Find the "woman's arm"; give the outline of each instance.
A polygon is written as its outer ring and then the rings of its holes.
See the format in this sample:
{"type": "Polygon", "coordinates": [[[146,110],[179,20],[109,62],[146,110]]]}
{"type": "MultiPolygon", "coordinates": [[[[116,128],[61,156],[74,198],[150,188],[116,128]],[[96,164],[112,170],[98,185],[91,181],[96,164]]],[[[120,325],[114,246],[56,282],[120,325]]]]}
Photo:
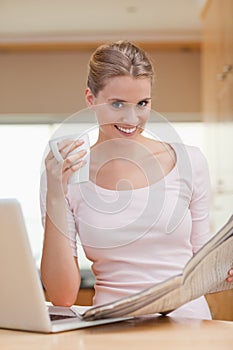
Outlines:
{"type": "Polygon", "coordinates": [[[41,264],[41,277],[49,298],[54,305],[67,306],[71,306],[75,302],[80,286],[80,273],[78,265],[77,258],[73,255],[68,233],[68,230],[66,216],[66,204],[61,201],[55,204],[54,209],[56,209],[56,214],[59,219],[59,224],[57,219],[54,223],[54,221],[50,214],[46,213],[44,239],[43,250],[41,264]]]}
{"type": "Polygon", "coordinates": [[[193,252],[195,253],[211,238],[210,231],[210,223],[209,219],[210,205],[210,196],[211,190],[209,173],[207,161],[201,151],[197,148],[193,148],[192,153],[189,157],[192,157],[191,161],[193,170],[192,171],[193,192],[190,204],[190,209],[192,220],[191,242],[193,247],[193,252]]]}
{"type": "Polygon", "coordinates": [[[75,302],[79,289],[81,279],[77,259],[73,254],[69,233],[67,215],[67,202],[65,196],[67,192],[67,185],[69,176],[75,171],[81,167],[83,163],[81,163],[71,166],[75,161],[79,160],[84,154],[83,150],[68,158],[65,152],[67,144],[65,144],[62,150],[63,154],[64,162],[58,163],[50,151],[45,161],[46,165],[47,188],[46,197],[46,208],[45,221],[44,240],[41,264],[41,275],[42,281],[51,302],[56,305],[65,306],[70,306],[75,302]]]}
{"type": "MultiPolygon", "coordinates": [[[[192,230],[191,239],[193,247],[193,251],[195,252],[201,248],[206,241],[210,238],[209,225],[209,218],[210,196],[210,183],[208,165],[206,160],[202,153],[196,149],[194,156],[193,169],[193,184],[194,182],[192,201],[191,199],[190,207],[192,218],[192,230]]],[[[228,271],[226,271],[226,282],[233,282],[233,267],[228,271]]]]}

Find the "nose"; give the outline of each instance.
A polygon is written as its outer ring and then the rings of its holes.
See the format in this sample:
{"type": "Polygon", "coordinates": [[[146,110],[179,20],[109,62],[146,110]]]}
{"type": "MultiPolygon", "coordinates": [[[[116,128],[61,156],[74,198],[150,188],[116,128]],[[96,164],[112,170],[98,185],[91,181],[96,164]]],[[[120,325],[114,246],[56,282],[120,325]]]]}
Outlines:
{"type": "Polygon", "coordinates": [[[139,112],[134,104],[130,105],[128,105],[126,109],[124,111],[122,115],[121,121],[126,124],[133,125],[137,125],[140,119],[139,112]]]}

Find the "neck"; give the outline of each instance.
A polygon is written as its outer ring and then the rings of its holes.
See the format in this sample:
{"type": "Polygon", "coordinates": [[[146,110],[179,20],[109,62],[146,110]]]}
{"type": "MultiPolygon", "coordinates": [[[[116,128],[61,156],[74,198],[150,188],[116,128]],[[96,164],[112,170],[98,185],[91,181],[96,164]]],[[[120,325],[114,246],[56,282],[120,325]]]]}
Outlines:
{"type": "Polygon", "coordinates": [[[102,164],[111,161],[118,159],[119,160],[125,160],[136,161],[140,160],[146,156],[148,156],[148,152],[150,153],[149,149],[145,146],[145,142],[144,137],[139,134],[137,138],[131,139],[118,138],[112,139],[107,139],[102,135],[100,134],[98,139],[96,143],[92,148],[91,157],[92,157],[92,161],[97,162],[102,164]]]}

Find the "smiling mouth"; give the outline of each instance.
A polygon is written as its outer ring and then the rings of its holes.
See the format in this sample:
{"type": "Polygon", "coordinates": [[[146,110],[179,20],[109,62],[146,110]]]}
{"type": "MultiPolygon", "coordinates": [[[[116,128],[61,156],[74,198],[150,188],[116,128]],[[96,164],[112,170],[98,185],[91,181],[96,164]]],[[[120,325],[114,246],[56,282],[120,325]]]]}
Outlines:
{"type": "Polygon", "coordinates": [[[116,129],[123,133],[128,134],[126,135],[134,134],[137,129],[137,126],[129,127],[128,128],[119,126],[120,125],[114,125],[116,129]]]}

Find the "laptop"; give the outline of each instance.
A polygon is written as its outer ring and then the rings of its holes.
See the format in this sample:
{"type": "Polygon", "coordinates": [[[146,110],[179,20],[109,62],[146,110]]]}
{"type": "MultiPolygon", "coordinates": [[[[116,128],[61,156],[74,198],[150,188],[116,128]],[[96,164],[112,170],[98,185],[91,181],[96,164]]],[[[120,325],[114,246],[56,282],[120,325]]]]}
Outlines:
{"type": "Polygon", "coordinates": [[[83,328],[117,322],[125,320],[130,318],[114,318],[91,321],[86,321],[82,319],[82,314],[88,307],[74,306],[70,308],[53,306],[45,301],[43,289],[39,274],[32,253],[20,204],[16,199],[0,199],[0,279],[1,283],[0,290],[0,328],[49,333],[59,332],[83,328]]]}

